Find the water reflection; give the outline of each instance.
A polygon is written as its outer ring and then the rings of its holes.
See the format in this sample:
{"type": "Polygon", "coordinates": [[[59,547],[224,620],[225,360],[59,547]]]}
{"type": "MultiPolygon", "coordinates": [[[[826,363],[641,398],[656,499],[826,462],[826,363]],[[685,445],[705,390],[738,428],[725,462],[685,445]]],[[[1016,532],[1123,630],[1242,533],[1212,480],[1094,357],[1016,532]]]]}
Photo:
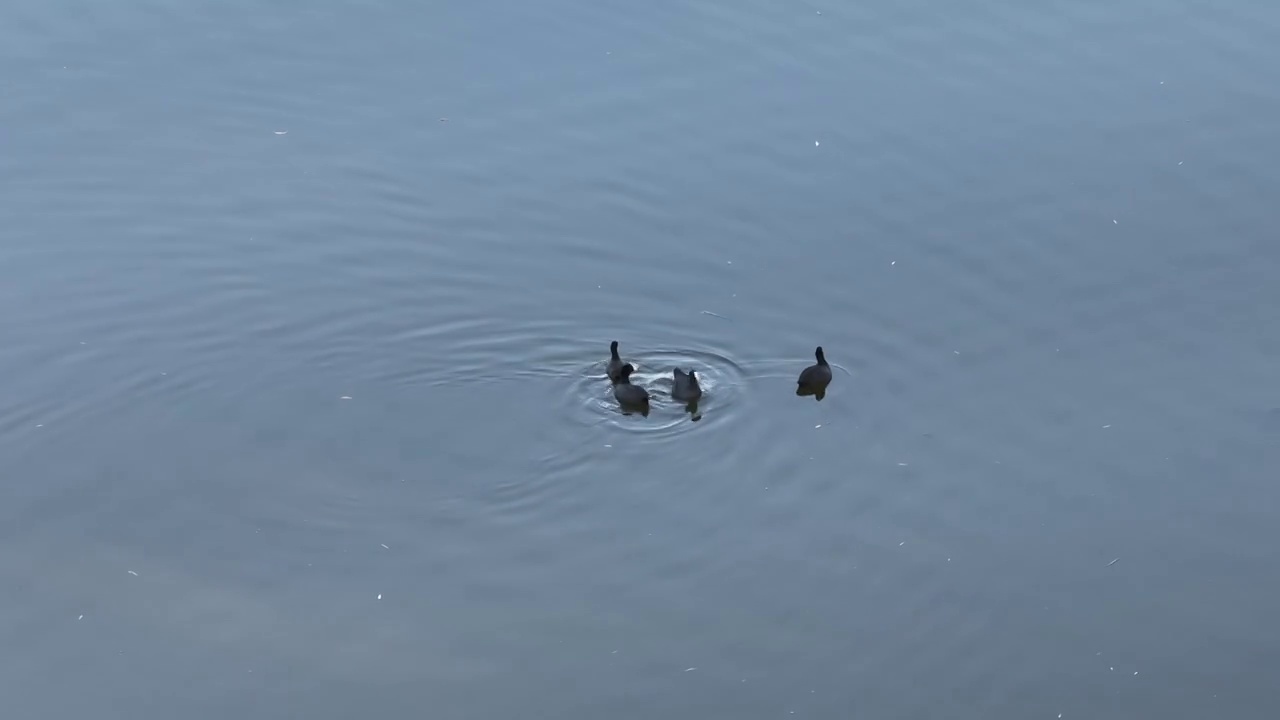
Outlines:
{"type": "Polygon", "coordinates": [[[699,410],[699,400],[692,400],[685,405],[685,411],[691,415],[691,421],[695,422],[700,420],[702,416],[699,410]]]}
{"type": "Polygon", "coordinates": [[[802,397],[813,396],[816,401],[821,401],[825,396],[827,386],[824,384],[820,386],[813,386],[799,385],[796,391],[796,395],[802,397]]]}

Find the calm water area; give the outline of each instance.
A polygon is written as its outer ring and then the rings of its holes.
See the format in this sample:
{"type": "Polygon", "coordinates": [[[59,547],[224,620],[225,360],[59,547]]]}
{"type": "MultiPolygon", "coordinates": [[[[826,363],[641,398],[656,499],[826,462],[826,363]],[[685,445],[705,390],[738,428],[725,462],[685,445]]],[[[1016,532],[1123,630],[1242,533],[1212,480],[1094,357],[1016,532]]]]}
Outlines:
{"type": "Polygon", "coordinates": [[[11,0],[0,12],[0,690],[5,718],[171,720],[242,718],[665,719],[1272,720],[1280,693],[1280,4],[1175,0],[768,2],[761,0],[370,2],[11,0]],[[649,416],[621,413],[603,371],[612,339],[654,397],[649,416]],[[673,366],[696,369],[706,393],[695,418],[668,397],[673,366]],[[793,392],[820,344],[835,376],[822,402],[793,392]]]}

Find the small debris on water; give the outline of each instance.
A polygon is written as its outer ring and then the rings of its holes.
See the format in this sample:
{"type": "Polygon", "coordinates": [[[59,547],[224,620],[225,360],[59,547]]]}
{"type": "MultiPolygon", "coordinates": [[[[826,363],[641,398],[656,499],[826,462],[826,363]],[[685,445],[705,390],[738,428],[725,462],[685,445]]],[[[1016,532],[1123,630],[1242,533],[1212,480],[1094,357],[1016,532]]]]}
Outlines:
{"type": "Polygon", "coordinates": [[[905,467],[908,466],[908,463],[900,462],[896,464],[901,467],[905,467]]]}
{"type": "Polygon", "coordinates": [[[604,447],[607,448],[611,448],[614,447],[610,444],[605,444],[604,447]]]}
{"type": "Polygon", "coordinates": [[[899,544],[900,547],[905,545],[905,541],[901,542],[899,544]]]}
{"type": "Polygon", "coordinates": [[[1183,163],[1183,161],[1179,161],[1178,164],[1180,167],[1183,163]]]}
{"type": "Polygon", "coordinates": [[[891,261],[891,266],[896,265],[896,259],[895,261],[891,261]]]}
{"type": "Polygon", "coordinates": [[[379,544],[385,549],[390,549],[388,545],[384,544],[379,544]]]}
{"type": "Polygon", "coordinates": [[[342,396],[341,395],[340,400],[350,400],[353,398],[350,396],[342,396]]]}
{"type": "Polygon", "coordinates": [[[1136,676],[1140,673],[1137,671],[1136,671],[1133,673],[1135,677],[1136,676]]]}
{"type": "Polygon", "coordinates": [[[1111,423],[1106,425],[1102,426],[1102,429],[1108,429],[1112,427],[1111,423]]]}
{"type": "Polygon", "coordinates": [[[83,620],[84,616],[82,613],[80,616],[79,614],[78,620],[83,620]]]}
{"type": "Polygon", "coordinates": [[[703,310],[702,313],[703,314],[719,318],[729,320],[726,316],[707,310],[703,310]]]}
{"type": "Polygon", "coordinates": [[[448,118],[446,117],[441,117],[440,119],[439,117],[439,122],[448,122],[448,118]]]}
{"type": "Polygon", "coordinates": [[[128,570],[128,573],[133,576],[138,576],[138,573],[132,570],[128,570]]]}
{"type": "Polygon", "coordinates": [[[815,147],[821,146],[819,141],[815,141],[815,147]]]}
{"type": "Polygon", "coordinates": [[[377,600],[381,600],[382,599],[382,595],[380,592],[377,596],[377,600]]]}
{"type": "Polygon", "coordinates": [[[1107,567],[1110,567],[1114,565],[1118,562],[1120,558],[1117,557],[1111,561],[1107,564],[1107,567]]]}
{"type": "Polygon", "coordinates": [[[817,424],[816,426],[815,424],[815,429],[818,429],[822,427],[822,424],[817,424]]]}
{"type": "Polygon", "coordinates": [[[960,351],[956,350],[953,350],[953,353],[957,355],[959,355],[961,354],[960,351]]]}
{"type": "Polygon", "coordinates": [[[689,672],[694,671],[698,669],[697,667],[689,667],[691,668],[687,668],[684,672],[689,672]]]}
{"type": "Polygon", "coordinates": [[[43,424],[37,424],[36,427],[38,428],[42,428],[43,426],[43,424]]]}
{"type": "Polygon", "coordinates": [[[1113,220],[1113,224],[1117,224],[1118,226],[1118,220],[1114,219],[1113,220]]]}

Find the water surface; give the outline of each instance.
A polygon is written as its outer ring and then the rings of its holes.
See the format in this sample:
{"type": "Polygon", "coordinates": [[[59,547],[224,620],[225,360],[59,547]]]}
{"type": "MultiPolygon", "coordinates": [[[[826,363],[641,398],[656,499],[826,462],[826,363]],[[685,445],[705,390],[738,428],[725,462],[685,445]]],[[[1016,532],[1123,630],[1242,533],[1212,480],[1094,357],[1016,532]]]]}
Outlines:
{"type": "Polygon", "coordinates": [[[1218,7],[1186,2],[780,4],[776,3],[264,3],[155,0],[108,5],[17,1],[0,22],[0,455],[1,693],[15,717],[787,718],[1270,718],[1276,705],[1280,433],[1277,225],[1280,11],[1260,2],[1218,7]],[[612,338],[659,398],[649,418],[619,414],[602,373],[612,338]],[[674,365],[698,370],[708,391],[697,423],[661,395],[674,365]],[[821,343],[837,372],[824,401],[794,397],[794,378],[821,343]]]}

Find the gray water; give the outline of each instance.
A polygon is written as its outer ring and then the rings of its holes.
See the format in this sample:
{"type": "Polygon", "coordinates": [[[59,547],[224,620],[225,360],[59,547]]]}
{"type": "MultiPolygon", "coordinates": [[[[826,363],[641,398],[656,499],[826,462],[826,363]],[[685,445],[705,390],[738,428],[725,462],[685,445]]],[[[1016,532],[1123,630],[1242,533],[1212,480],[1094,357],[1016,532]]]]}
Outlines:
{"type": "Polygon", "coordinates": [[[9,718],[1093,718],[1273,718],[1280,696],[1280,494],[1279,287],[1280,9],[1272,4],[1136,0],[1035,3],[575,2],[16,2],[0,11],[0,695],[9,718]],[[657,398],[649,417],[620,414],[602,374],[612,338],[657,398]],[[706,393],[697,422],[663,396],[675,364],[701,373],[706,393]],[[821,343],[836,371],[824,401],[794,396],[795,378],[821,343]]]}

